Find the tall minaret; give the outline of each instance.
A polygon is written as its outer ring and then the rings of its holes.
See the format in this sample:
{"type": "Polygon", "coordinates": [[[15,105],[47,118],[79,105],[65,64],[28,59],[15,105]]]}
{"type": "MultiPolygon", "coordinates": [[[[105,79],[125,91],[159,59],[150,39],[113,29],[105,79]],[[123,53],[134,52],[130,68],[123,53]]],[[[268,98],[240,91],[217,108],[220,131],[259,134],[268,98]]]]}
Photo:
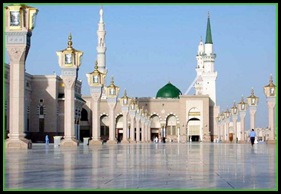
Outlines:
{"type": "Polygon", "coordinates": [[[196,82],[194,88],[195,86],[196,95],[201,95],[202,93],[202,81],[203,83],[202,77],[203,69],[204,71],[203,57],[205,53],[205,51],[203,50],[205,50],[203,41],[202,40],[202,36],[200,42],[198,46],[198,51],[196,57],[197,62],[196,71],[197,75],[196,78],[196,82]]]}
{"type": "Polygon", "coordinates": [[[208,14],[206,37],[205,43],[204,50],[201,51],[205,52],[197,59],[198,63],[202,61],[203,59],[203,64],[204,65],[198,66],[204,70],[198,71],[201,75],[202,79],[202,94],[208,94],[210,97],[213,103],[213,105],[216,105],[216,83],[217,73],[214,68],[216,55],[213,51],[213,44],[211,30],[210,19],[210,15],[208,14]]]}
{"type": "Polygon", "coordinates": [[[105,37],[106,33],[105,29],[105,25],[103,21],[103,10],[101,6],[99,13],[100,15],[100,20],[98,24],[97,36],[98,38],[98,44],[96,50],[97,48],[97,59],[98,69],[101,73],[105,74],[107,73],[106,66],[106,59],[105,54],[106,50],[105,37]]]}

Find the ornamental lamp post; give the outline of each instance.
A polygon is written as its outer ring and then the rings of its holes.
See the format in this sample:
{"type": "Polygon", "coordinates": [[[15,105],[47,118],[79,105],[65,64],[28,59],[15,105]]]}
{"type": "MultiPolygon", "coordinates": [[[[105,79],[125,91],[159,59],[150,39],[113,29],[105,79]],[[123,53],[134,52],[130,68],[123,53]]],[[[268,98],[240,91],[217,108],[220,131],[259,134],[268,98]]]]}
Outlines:
{"type": "Polygon", "coordinates": [[[123,137],[121,143],[127,144],[125,143],[130,143],[127,136],[128,125],[127,118],[129,110],[130,103],[131,101],[131,97],[130,99],[127,95],[126,89],[125,88],[124,95],[124,96],[120,98],[120,102],[122,110],[123,118],[123,137]]]}
{"type": "Polygon", "coordinates": [[[136,143],[140,142],[140,121],[141,117],[140,110],[138,106],[138,105],[137,103],[135,107],[136,111],[136,117],[135,115],[136,121],[136,143]]]}
{"type": "Polygon", "coordinates": [[[103,90],[105,79],[106,74],[103,73],[98,70],[98,62],[96,61],[95,65],[94,69],[95,68],[93,72],[86,74],[89,86],[90,86],[91,102],[93,112],[92,113],[92,138],[89,143],[89,145],[101,144],[103,140],[101,139],[100,138],[100,119],[99,115],[100,105],[101,94],[103,93],[103,90]]]}
{"type": "Polygon", "coordinates": [[[237,127],[238,110],[238,108],[235,101],[234,102],[233,107],[231,109],[231,113],[233,122],[234,132],[235,133],[234,138],[235,142],[238,143],[237,127]]]}
{"type": "Polygon", "coordinates": [[[224,112],[221,112],[220,115],[221,130],[222,134],[220,135],[223,137],[222,140],[223,142],[225,139],[225,126],[224,128],[225,120],[225,116],[224,112]]]}
{"type": "Polygon", "coordinates": [[[79,145],[79,140],[76,139],[75,134],[75,125],[74,127],[75,121],[75,90],[79,67],[81,66],[81,58],[84,52],[74,49],[72,46],[72,37],[69,33],[68,42],[68,46],[66,49],[56,52],[58,58],[58,62],[61,69],[61,77],[63,81],[65,98],[64,105],[64,138],[61,143],[61,147],[70,147],[79,145]]]}
{"type": "Polygon", "coordinates": [[[220,142],[221,142],[221,127],[220,123],[221,125],[220,113],[216,118],[216,120],[218,128],[218,136],[217,143],[220,142]]]}
{"type": "Polygon", "coordinates": [[[107,142],[107,144],[116,144],[118,143],[116,139],[115,138],[115,124],[114,111],[116,107],[117,100],[117,96],[118,98],[120,88],[118,86],[114,85],[114,80],[112,76],[111,84],[109,86],[105,87],[106,96],[107,102],[109,106],[109,117],[110,121],[109,126],[109,139],[107,142]]]}
{"type": "Polygon", "coordinates": [[[276,96],[276,87],[273,82],[272,75],[270,75],[269,85],[264,86],[264,93],[266,97],[268,108],[268,125],[270,137],[268,138],[270,138],[268,142],[276,143],[275,142],[276,137],[275,132],[275,114],[276,96]]]}
{"type": "Polygon", "coordinates": [[[130,143],[136,143],[135,138],[135,125],[136,109],[136,103],[134,99],[132,98],[130,103],[129,108],[130,122],[131,120],[130,125],[130,133],[129,135],[130,143]]]}
{"type": "Polygon", "coordinates": [[[31,41],[32,31],[35,26],[36,17],[38,12],[38,9],[22,4],[12,4],[5,7],[5,44],[7,52],[9,56],[10,62],[9,91],[9,121],[8,138],[5,143],[6,145],[6,149],[32,149],[32,144],[31,140],[25,138],[26,117],[25,96],[25,64],[29,50],[31,45],[31,41]]]}
{"type": "Polygon", "coordinates": [[[255,115],[257,108],[258,101],[259,99],[258,97],[254,95],[254,90],[252,87],[251,92],[251,94],[248,98],[247,96],[247,101],[249,106],[250,118],[250,129],[255,129],[255,115]]]}
{"type": "Polygon", "coordinates": [[[243,95],[242,94],[241,100],[238,104],[238,108],[240,117],[241,127],[241,142],[245,143],[245,121],[246,111],[248,107],[248,104],[245,102],[244,101],[243,95]]]}
{"type": "Polygon", "coordinates": [[[230,141],[229,134],[229,127],[230,117],[231,113],[228,108],[227,109],[224,113],[225,117],[225,124],[226,138],[227,141],[230,141]]]}

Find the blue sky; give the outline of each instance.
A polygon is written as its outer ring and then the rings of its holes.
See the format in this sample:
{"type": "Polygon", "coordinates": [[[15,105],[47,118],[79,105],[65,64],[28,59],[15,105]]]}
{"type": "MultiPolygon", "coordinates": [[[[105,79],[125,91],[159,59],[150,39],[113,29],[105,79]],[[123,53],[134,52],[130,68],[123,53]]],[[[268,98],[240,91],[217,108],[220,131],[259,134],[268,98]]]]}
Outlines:
{"type": "MultiPolygon", "coordinates": [[[[265,95],[262,88],[269,83],[269,78],[272,73],[275,85],[277,81],[277,17],[275,4],[103,4],[106,35],[105,39],[107,48],[106,57],[106,64],[108,71],[106,85],[110,84],[110,77],[114,76],[115,84],[120,87],[119,97],[123,96],[125,88],[129,97],[155,97],[158,90],[170,81],[175,86],[185,93],[195,77],[196,57],[198,45],[201,38],[205,41],[208,12],[210,12],[212,35],[214,50],[217,56],[215,63],[215,69],[218,73],[217,82],[217,103],[223,111],[232,106],[234,101],[239,102],[243,94],[245,100],[251,93],[252,86],[256,94],[260,99],[256,115],[256,127],[266,127],[268,123],[268,112],[265,95]]],[[[27,4],[39,10],[36,23],[31,40],[31,47],[26,62],[26,71],[34,75],[61,73],[56,52],[67,48],[68,34],[72,33],[73,47],[84,52],[78,78],[82,80],[82,94],[88,96],[90,91],[85,74],[93,71],[96,58],[97,32],[100,4],[27,4]]],[[[246,121],[246,129],[249,129],[249,112],[247,112],[246,121]]],[[[195,90],[191,90],[189,94],[193,94],[195,90]]],[[[6,62],[10,62],[7,55],[6,62]]]]}

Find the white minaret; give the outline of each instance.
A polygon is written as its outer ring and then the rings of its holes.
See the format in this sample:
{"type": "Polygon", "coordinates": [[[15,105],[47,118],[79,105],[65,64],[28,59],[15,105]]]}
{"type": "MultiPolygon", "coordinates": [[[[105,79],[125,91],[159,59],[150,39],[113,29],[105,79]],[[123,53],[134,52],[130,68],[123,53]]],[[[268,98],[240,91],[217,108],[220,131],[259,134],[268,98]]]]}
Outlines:
{"type": "Polygon", "coordinates": [[[198,47],[198,52],[196,57],[197,61],[197,66],[196,70],[197,72],[197,82],[195,86],[196,91],[196,95],[197,94],[209,95],[213,103],[213,105],[216,105],[216,83],[217,73],[214,68],[216,55],[213,50],[213,45],[211,31],[210,18],[209,14],[208,17],[206,35],[205,46],[201,40],[198,47]]]}
{"type": "Polygon", "coordinates": [[[196,95],[202,95],[202,86],[203,82],[202,78],[202,74],[204,70],[204,66],[203,55],[205,54],[205,50],[203,41],[202,40],[202,36],[200,42],[198,46],[198,51],[196,57],[197,62],[196,71],[197,73],[195,86],[194,86],[196,91],[196,95]]]}
{"type": "Polygon", "coordinates": [[[106,50],[105,37],[106,33],[105,29],[105,25],[103,21],[103,10],[101,6],[99,13],[100,15],[100,20],[98,24],[97,36],[98,38],[98,44],[96,50],[97,48],[97,55],[98,69],[101,73],[105,74],[107,73],[106,66],[106,59],[105,54],[106,50]]]}

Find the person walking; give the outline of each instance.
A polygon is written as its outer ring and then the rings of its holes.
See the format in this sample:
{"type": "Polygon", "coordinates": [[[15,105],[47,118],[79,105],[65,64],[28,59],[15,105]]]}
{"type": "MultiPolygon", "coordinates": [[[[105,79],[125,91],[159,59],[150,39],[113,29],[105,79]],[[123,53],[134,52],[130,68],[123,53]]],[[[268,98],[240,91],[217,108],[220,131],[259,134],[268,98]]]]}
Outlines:
{"type": "Polygon", "coordinates": [[[49,138],[47,134],[45,137],[45,142],[47,146],[49,143],[49,138]]]}
{"type": "Polygon", "coordinates": [[[252,131],[251,131],[249,136],[250,136],[251,145],[253,146],[254,144],[255,139],[256,135],[256,133],[253,128],[252,131]]]}

